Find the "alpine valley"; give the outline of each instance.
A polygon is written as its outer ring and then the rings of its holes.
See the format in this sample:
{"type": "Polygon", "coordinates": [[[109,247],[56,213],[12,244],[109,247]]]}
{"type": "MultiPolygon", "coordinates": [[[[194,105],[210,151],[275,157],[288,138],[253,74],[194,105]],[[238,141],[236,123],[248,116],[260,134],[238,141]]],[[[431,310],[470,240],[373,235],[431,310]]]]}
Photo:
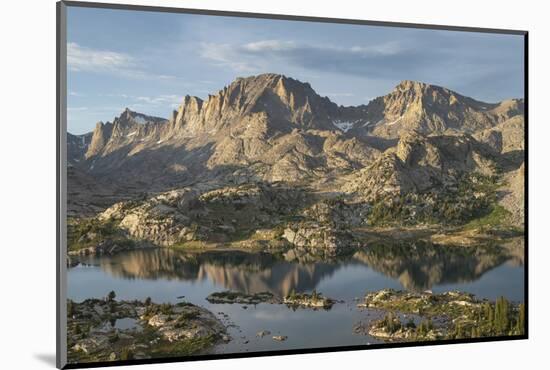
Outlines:
{"type": "Polygon", "coordinates": [[[402,81],[389,93],[360,106],[340,106],[316,93],[311,85],[276,73],[239,78],[204,100],[189,95],[166,119],[126,109],[111,122],[98,122],[92,132],[81,135],[67,134],[68,221],[67,225],[69,293],[87,285],[86,267],[121,284],[125,279],[179,281],[191,303],[176,303],[176,293],[145,288],[133,296],[117,291],[122,300],[82,300],[95,295],[70,295],[70,358],[75,362],[203,353],[310,347],[310,343],[326,346],[381,341],[418,341],[523,334],[521,294],[500,301],[481,283],[484,276],[511,267],[516,277],[524,259],[524,99],[485,103],[442,87],[414,81],[402,81]],[[283,305],[288,315],[309,315],[302,324],[318,328],[323,310],[342,314],[352,307],[354,314],[338,324],[349,334],[334,334],[338,343],[310,328],[313,338],[302,338],[282,321],[266,329],[268,321],[243,317],[243,309],[228,308],[234,304],[257,307],[265,315],[275,315],[283,305]],[[110,320],[135,319],[141,329],[95,330],[110,320]],[[213,282],[198,293],[187,283],[206,280],[213,282]],[[365,322],[358,310],[381,312],[365,322]],[[241,329],[234,331],[224,319],[233,320],[241,329]],[[495,317],[505,307],[506,320],[495,317]],[[217,307],[225,308],[221,318],[216,318],[217,307]],[[272,331],[272,342],[261,339],[272,331]]]}

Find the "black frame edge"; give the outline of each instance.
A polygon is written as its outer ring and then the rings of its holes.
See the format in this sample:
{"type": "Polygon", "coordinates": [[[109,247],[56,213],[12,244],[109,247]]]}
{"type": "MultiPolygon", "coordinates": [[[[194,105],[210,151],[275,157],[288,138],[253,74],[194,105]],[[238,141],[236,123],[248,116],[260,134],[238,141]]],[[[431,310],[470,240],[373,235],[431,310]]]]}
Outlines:
{"type": "Polygon", "coordinates": [[[59,195],[59,160],[60,146],[58,136],[59,138],[59,116],[60,112],[59,103],[60,88],[59,83],[59,55],[60,33],[60,10],[61,4],[56,2],[56,367],[61,368],[60,357],[60,321],[59,304],[60,300],[59,293],[60,282],[59,275],[59,253],[60,255],[59,240],[60,218],[58,193],[59,195]]]}
{"type": "Polygon", "coordinates": [[[523,95],[524,101],[524,111],[523,115],[524,123],[524,132],[523,136],[524,144],[524,178],[523,182],[524,190],[523,209],[524,239],[525,243],[524,250],[525,255],[523,287],[525,310],[525,338],[529,339],[529,32],[525,32],[523,38],[524,42],[523,57],[524,58],[523,65],[524,78],[523,85],[524,91],[523,95]]]}
{"type": "Polygon", "coordinates": [[[516,35],[524,35],[529,31],[525,30],[505,29],[476,27],[470,26],[457,26],[387,21],[364,20],[345,18],[336,18],[312,16],[247,12],[220,10],[212,10],[192,8],[183,8],[163,6],[134,5],[130,4],[119,4],[96,2],[90,2],[67,0],[61,0],[66,6],[92,8],[120,10],[127,10],[174,13],[181,13],[203,15],[254,18],[312,22],[350,24],[379,26],[388,27],[410,28],[436,30],[472,32],[493,33],[516,35]]]}
{"type": "Polygon", "coordinates": [[[364,350],[370,350],[400,348],[436,346],[442,346],[456,344],[468,344],[523,340],[528,339],[526,335],[521,335],[517,336],[507,336],[467,339],[458,339],[439,341],[418,342],[388,343],[365,345],[327,347],[269,351],[247,352],[224,354],[198,355],[192,356],[183,356],[160,358],[137,360],[123,360],[87,363],[68,364],[62,369],[73,369],[137,365],[200,361],[247,358],[310,354],[323,353],[346,352],[364,350]]]}
{"type": "Polygon", "coordinates": [[[66,126],[66,79],[67,75],[66,56],[66,48],[67,40],[66,23],[67,7],[64,1],[56,2],[56,179],[56,229],[56,305],[56,367],[60,369],[67,365],[66,314],[66,217],[66,126]]]}

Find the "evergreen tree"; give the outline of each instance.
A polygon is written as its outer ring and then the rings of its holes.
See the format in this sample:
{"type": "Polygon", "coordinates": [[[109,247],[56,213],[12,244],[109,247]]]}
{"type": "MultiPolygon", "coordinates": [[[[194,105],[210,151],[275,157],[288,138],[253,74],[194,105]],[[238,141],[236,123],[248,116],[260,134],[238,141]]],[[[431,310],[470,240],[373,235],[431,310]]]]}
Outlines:
{"type": "Polygon", "coordinates": [[[492,333],[494,329],[494,321],[493,323],[494,315],[493,308],[491,304],[487,302],[484,305],[484,316],[487,321],[488,331],[490,333],[492,333]]]}
{"type": "Polygon", "coordinates": [[[496,302],[495,306],[494,321],[495,330],[497,335],[504,335],[508,334],[509,330],[509,304],[507,300],[503,297],[499,297],[496,302]]]}
{"type": "Polygon", "coordinates": [[[519,335],[523,335],[525,332],[525,305],[520,303],[519,307],[518,318],[516,324],[516,331],[519,335]]]}
{"type": "Polygon", "coordinates": [[[465,337],[464,333],[464,329],[462,325],[461,324],[457,324],[455,327],[455,333],[454,335],[455,339],[460,339],[465,337]]]}
{"type": "Polygon", "coordinates": [[[418,336],[422,337],[427,335],[433,328],[433,322],[432,324],[431,320],[422,320],[417,329],[417,336],[418,336]]]}
{"type": "Polygon", "coordinates": [[[127,347],[125,347],[121,352],[120,359],[123,360],[132,360],[134,357],[133,353],[131,349],[127,347]]]}
{"type": "Polygon", "coordinates": [[[107,297],[108,301],[113,301],[116,297],[116,293],[114,291],[110,291],[112,292],[109,292],[107,297]]]}

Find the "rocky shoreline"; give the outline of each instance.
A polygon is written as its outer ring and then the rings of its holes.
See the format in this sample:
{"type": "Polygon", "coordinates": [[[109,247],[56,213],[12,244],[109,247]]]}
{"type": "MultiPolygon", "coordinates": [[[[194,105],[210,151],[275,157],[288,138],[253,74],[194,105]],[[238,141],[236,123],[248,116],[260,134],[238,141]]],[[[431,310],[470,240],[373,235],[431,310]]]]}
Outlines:
{"type": "Polygon", "coordinates": [[[67,304],[67,320],[68,359],[70,363],[140,359],[161,357],[194,355],[204,353],[218,343],[230,340],[225,327],[211,312],[201,307],[185,302],[174,304],[159,304],[149,301],[116,301],[112,292],[109,297],[102,299],[88,299],[80,303],[69,300],[67,304]]]}
{"type": "Polygon", "coordinates": [[[509,222],[509,212],[497,203],[497,190],[501,180],[498,176],[472,172],[455,177],[452,187],[420,192],[365,195],[361,191],[322,193],[308,187],[288,184],[255,182],[237,185],[212,183],[169,191],[117,203],[91,218],[71,218],[68,222],[68,247],[70,255],[113,254],[122,251],[151,247],[162,247],[191,250],[235,249],[264,251],[272,253],[284,253],[293,259],[328,259],[347,255],[376,241],[419,239],[443,245],[474,246],[481,242],[498,242],[523,235],[523,227],[509,222]]]}

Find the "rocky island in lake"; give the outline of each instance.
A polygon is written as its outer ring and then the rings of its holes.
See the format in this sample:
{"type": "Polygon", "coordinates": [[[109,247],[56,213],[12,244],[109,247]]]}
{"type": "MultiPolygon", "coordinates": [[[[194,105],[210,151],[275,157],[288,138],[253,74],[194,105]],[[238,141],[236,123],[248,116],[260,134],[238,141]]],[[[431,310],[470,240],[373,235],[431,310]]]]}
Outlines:
{"type": "Polygon", "coordinates": [[[517,335],[523,335],[525,328],[525,305],[512,303],[502,297],[498,298],[495,302],[477,299],[471,294],[454,291],[437,294],[431,292],[415,293],[386,289],[380,291],[367,294],[362,303],[356,304],[360,308],[376,308],[385,312],[384,318],[371,322],[368,332],[370,336],[388,341],[429,341],[449,339],[479,338],[483,337],[517,335]]]}
{"type": "Polygon", "coordinates": [[[161,357],[194,355],[204,353],[218,342],[230,340],[226,332],[226,328],[212,313],[205,309],[186,302],[157,304],[148,299],[144,301],[115,301],[115,292],[111,292],[108,297],[101,299],[88,299],[80,303],[69,300],[67,304],[68,324],[68,355],[71,362],[111,361],[120,360],[143,359],[161,357]]]}

